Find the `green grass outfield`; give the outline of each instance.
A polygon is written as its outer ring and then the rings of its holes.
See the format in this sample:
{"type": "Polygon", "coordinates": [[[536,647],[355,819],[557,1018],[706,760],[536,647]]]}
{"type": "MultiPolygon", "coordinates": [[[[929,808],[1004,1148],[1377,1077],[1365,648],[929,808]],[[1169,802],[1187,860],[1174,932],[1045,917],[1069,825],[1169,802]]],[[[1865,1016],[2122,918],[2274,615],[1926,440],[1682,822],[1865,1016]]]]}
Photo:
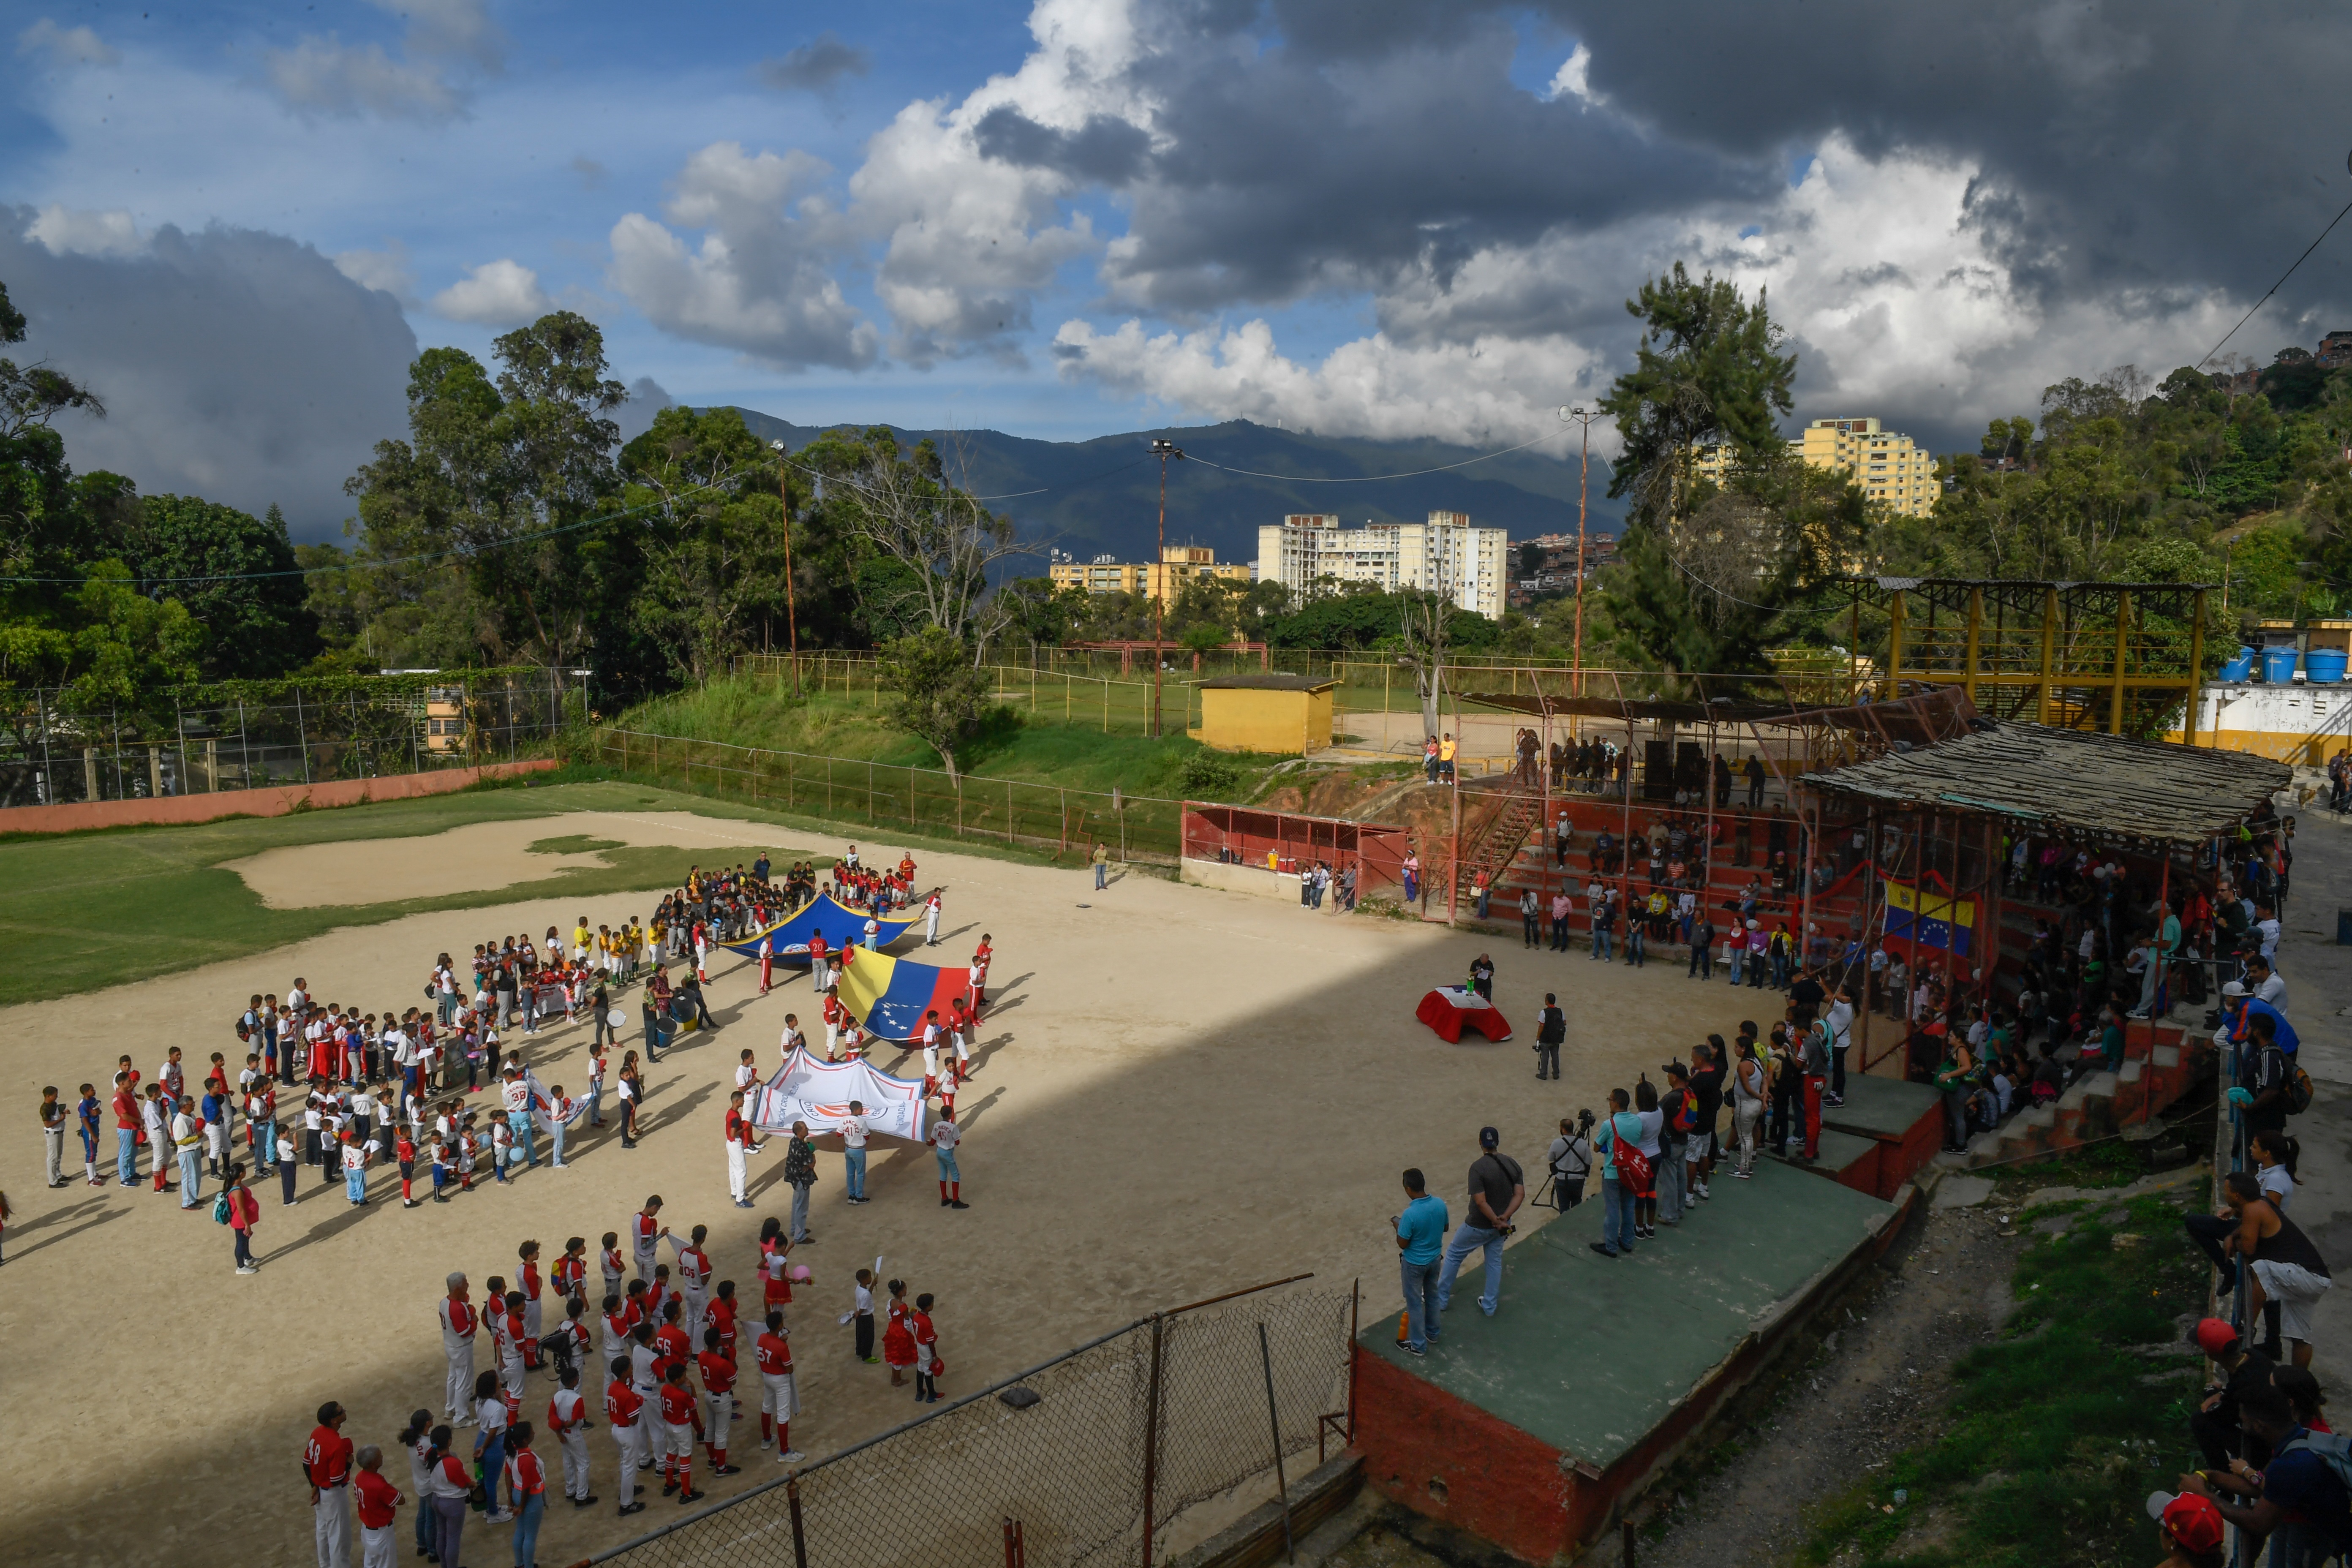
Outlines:
{"type": "MultiPolygon", "coordinates": [[[[372,925],[418,912],[487,906],[546,897],[593,896],[673,884],[705,850],[623,847],[604,851],[605,868],[566,871],[494,891],[373,902],[364,886],[352,886],[343,904],[305,909],[270,910],[226,864],[273,847],[436,834],[478,822],[522,820],[575,811],[683,811],[779,827],[778,849],[829,850],[857,829],[630,783],[589,781],[479,788],[446,795],[191,826],[121,828],[67,835],[0,837],[0,949],[16,956],[0,970],[0,1005],[88,992],[257,952],[339,928],[372,925]]],[[[1049,859],[977,843],[935,843],[932,849],[1021,860],[1049,859]]],[[[567,839],[551,839],[551,853],[579,847],[567,839]]]]}

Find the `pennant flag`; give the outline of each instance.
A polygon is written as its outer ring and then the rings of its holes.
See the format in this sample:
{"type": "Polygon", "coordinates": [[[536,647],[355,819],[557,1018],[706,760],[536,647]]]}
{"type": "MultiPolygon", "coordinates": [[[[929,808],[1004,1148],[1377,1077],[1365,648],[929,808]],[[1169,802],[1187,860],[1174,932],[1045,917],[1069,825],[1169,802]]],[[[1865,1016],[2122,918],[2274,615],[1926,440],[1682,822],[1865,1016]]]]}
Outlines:
{"type": "Polygon", "coordinates": [[[919,903],[908,910],[877,916],[839,904],[830,894],[822,894],[779,922],[744,940],[719,944],[726,950],[756,960],[762,938],[772,938],[773,961],[806,969],[809,964],[809,938],[821,931],[830,948],[837,950],[852,942],[866,945],[865,926],[871,917],[878,927],[873,944],[886,947],[924,918],[919,903]]]}
{"type": "Polygon", "coordinates": [[[1917,945],[1966,956],[1970,953],[1977,901],[1971,898],[1956,898],[1933,889],[1923,890],[1912,885],[1888,879],[1884,885],[1886,892],[1885,936],[1915,942],[1917,945]]]}
{"type": "Polygon", "coordinates": [[[757,1089],[747,1105],[755,1126],[766,1132],[788,1132],[795,1121],[806,1123],[813,1137],[829,1133],[851,1115],[850,1101],[859,1101],[867,1131],[921,1143],[926,1136],[926,1108],[920,1080],[896,1078],[861,1060],[829,1063],[814,1058],[803,1047],[796,1047],[772,1079],[757,1089]]]}
{"type": "Polygon", "coordinates": [[[937,1009],[944,1019],[950,1002],[970,995],[970,973],[967,967],[947,969],[860,948],[846,955],[837,993],[838,1000],[872,1037],[895,1041],[919,1039],[927,1012],[937,1009]]]}

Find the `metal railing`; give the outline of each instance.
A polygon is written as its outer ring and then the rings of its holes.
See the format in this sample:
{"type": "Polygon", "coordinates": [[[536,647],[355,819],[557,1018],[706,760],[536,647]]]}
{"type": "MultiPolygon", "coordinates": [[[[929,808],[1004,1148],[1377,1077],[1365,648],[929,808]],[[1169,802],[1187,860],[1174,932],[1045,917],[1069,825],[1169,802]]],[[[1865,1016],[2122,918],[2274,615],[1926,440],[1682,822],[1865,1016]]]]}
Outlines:
{"type": "Polygon", "coordinates": [[[1012,1377],[941,1405],[914,1421],[755,1487],[741,1496],[587,1560],[644,1568],[991,1568],[1017,1560],[1036,1568],[1150,1564],[1163,1560],[1171,1528],[1185,1510],[1273,1471],[1279,1458],[1353,1440],[1352,1350],[1357,1292],[1288,1289],[1311,1277],[1300,1276],[1143,1318],[1012,1377]]]}

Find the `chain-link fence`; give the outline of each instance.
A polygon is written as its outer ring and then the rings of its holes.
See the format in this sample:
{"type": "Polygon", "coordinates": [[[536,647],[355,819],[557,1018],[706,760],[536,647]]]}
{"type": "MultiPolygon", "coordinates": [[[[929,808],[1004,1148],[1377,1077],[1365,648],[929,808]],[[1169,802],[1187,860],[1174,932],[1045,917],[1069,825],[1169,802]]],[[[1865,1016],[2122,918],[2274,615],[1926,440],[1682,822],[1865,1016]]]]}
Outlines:
{"type": "Polygon", "coordinates": [[[0,805],[19,806],[166,796],[410,773],[508,760],[548,747],[564,725],[584,721],[586,670],[521,668],[340,678],[323,681],[247,682],[163,691],[139,705],[94,707],[65,701],[57,692],[31,691],[0,704],[0,805]]]}
{"type": "Polygon", "coordinates": [[[943,771],[738,745],[602,726],[593,731],[595,759],[603,764],[662,785],[838,821],[856,821],[874,826],[901,826],[928,837],[997,842],[1055,853],[1089,854],[1097,842],[1109,847],[1118,860],[1173,867],[1181,856],[1182,802],[967,775],[952,778],[943,771]]]}
{"type": "Polygon", "coordinates": [[[1356,1292],[1306,1289],[1288,1279],[1150,1317],[708,1510],[588,1560],[647,1568],[996,1568],[1018,1561],[1033,1568],[1144,1568],[1163,1559],[1171,1531],[1185,1510],[1262,1476],[1272,1482],[1278,1456],[1294,1480],[1303,1454],[1352,1440],[1350,1352],[1356,1323],[1356,1292]]]}

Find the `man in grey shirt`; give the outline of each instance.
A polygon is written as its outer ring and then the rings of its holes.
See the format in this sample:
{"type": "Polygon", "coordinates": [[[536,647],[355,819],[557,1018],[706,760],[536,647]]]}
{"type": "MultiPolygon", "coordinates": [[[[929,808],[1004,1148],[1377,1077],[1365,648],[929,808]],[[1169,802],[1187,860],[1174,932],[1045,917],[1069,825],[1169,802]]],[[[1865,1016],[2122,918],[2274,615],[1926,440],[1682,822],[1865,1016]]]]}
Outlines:
{"type": "Polygon", "coordinates": [[[1498,1307],[1504,1241],[1511,1230],[1509,1220],[1525,1200],[1524,1173],[1516,1160],[1498,1152],[1499,1133],[1490,1125],[1478,1132],[1481,1155],[1468,1170],[1468,1200],[1465,1218],[1446,1247],[1437,1283],[1438,1311],[1447,1310],[1458,1269],[1473,1250],[1484,1252],[1485,1283],[1479,1301],[1482,1311],[1492,1317],[1498,1307]]]}

